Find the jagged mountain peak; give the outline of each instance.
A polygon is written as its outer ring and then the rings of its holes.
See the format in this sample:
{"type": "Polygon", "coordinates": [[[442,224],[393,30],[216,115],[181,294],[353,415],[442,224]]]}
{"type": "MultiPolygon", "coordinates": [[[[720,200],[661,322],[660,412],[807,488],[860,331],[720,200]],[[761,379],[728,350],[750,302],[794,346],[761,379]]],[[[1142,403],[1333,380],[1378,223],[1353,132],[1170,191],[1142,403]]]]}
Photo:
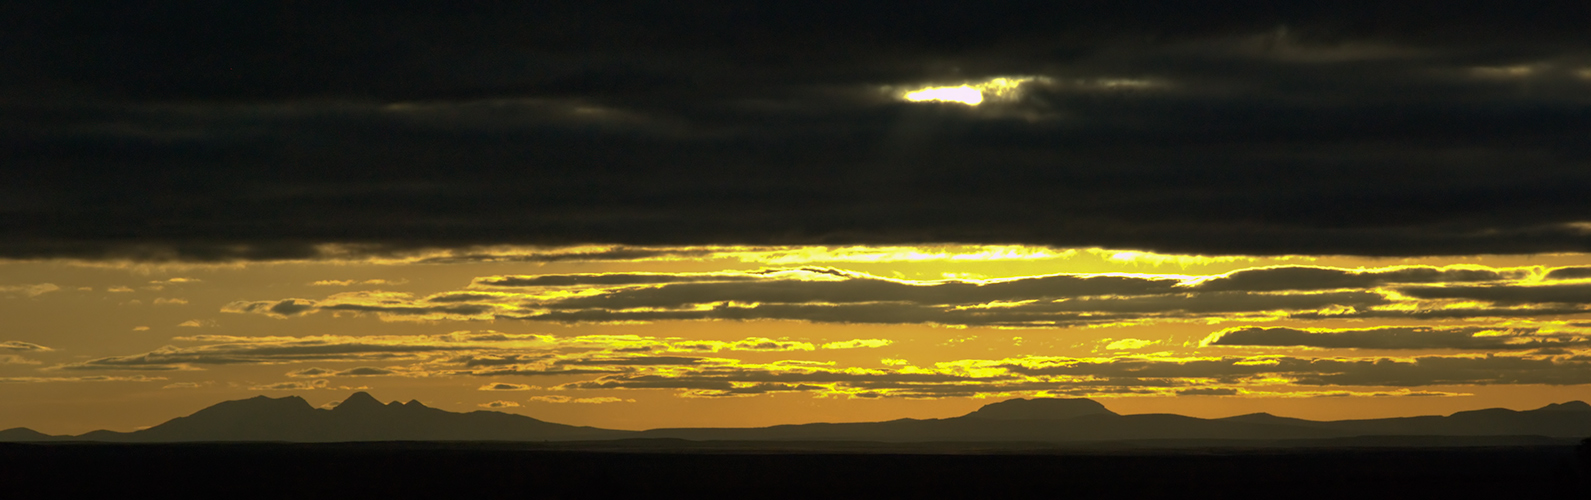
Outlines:
{"type": "Polygon", "coordinates": [[[352,394],[336,406],[333,410],[339,412],[357,411],[380,408],[386,406],[367,392],[360,391],[352,394]]]}
{"type": "Polygon", "coordinates": [[[1030,399],[1016,398],[986,405],[978,410],[968,414],[965,418],[997,419],[1006,420],[1043,420],[1064,419],[1087,415],[1100,414],[1117,415],[1094,400],[1076,398],[1040,398],[1030,399]]]}
{"type": "MultiPolygon", "coordinates": [[[[150,428],[129,433],[98,431],[77,437],[85,440],[143,442],[209,441],[214,442],[249,441],[324,442],[357,441],[466,441],[511,440],[533,441],[595,439],[625,436],[630,432],[555,424],[516,414],[484,412],[458,413],[428,407],[417,400],[381,402],[366,392],[355,392],[330,410],[316,409],[301,397],[293,396],[280,398],[258,397],[222,402],[184,417],[179,417],[150,428]]],[[[0,441],[20,441],[38,438],[22,431],[0,432],[0,441]]]]}

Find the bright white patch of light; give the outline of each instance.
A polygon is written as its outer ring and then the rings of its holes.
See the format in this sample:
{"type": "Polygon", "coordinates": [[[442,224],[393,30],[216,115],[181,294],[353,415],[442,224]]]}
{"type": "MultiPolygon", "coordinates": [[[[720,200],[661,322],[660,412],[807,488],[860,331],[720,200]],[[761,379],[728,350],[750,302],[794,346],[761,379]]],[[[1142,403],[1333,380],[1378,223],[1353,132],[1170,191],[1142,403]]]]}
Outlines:
{"type": "Polygon", "coordinates": [[[976,106],[987,100],[1011,100],[1019,95],[1020,86],[1024,83],[1037,80],[1048,80],[1040,77],[1000,77],[981,82],[963,84],[959,86],[931,87],[909,90],[901,94],[902,99],[914,102],[936,101],[941,102],[953,102],[976,106]]]}
{"type": "Polygon", "coordinates": [[[968,85],[963,85],[958,87],[944,87],[930,88],[909,92],[904,95],[905,100],[916,102],[930,101],[957,102],[974,106],[983,102],[982,92],[968,85]]]}

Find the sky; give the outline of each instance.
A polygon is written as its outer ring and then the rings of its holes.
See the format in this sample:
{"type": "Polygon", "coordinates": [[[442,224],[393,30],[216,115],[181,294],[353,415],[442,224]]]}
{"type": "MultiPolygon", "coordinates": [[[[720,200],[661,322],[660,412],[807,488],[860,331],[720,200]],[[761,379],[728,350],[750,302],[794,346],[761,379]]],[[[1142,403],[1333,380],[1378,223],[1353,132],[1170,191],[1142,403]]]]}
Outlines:
{"type": "Polygon", "coordinates": [[[1263,2],[1053,2],[751,5],[740,3],[468,6],[414,2],[22,2],[0,4],[0,268],[0,428],[25,426],[54,434],[147,427],[226,399],[299,395],[320,406],[359,390],[454,411],[501,410],[556,422],[629,429],[951,417],[1009,397],[1090,397],[1121,413],[1168,412],[1215,418],[1259,411],[1318,420],[1432,414],[1487,407],[1532,408],[1591,395],[1591,65],[1584,3],[1533,6],[1358,2],[1292,7],[1263,2]]]}

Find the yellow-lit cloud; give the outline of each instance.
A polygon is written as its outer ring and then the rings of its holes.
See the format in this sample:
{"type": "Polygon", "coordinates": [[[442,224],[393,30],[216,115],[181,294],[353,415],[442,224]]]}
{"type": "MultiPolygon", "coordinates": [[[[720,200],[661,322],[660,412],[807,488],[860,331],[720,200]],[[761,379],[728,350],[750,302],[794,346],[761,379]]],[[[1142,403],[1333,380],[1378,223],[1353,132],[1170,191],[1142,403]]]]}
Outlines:
{"type": "Polygon", "coordinates": [[[903,91],[900,95],[902,99],[912,102],[950,102],[976,106],[988,100],[1012,100],[1018,95],[1021,85],[1028,82],[1043,79],[1038,77],[998,77],[983,81],[952,86],[927,87],[903,91]]]}
{"type": "Polygon", "coordinates": [[[52,283],[40,283],[38,284],[12,285],[0,285],[0,296],[8,295],[15,296],[36,297],[43,294],[60,290],[60,287],[52,283]]]}

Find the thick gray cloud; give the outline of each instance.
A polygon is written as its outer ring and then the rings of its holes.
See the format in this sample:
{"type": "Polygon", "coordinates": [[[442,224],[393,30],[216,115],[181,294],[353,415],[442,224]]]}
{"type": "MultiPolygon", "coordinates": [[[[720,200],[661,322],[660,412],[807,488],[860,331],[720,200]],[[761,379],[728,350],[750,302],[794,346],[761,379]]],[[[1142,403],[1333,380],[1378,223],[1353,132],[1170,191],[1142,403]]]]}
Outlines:
{"type": "Polygon", "coordinates": [[[1366,271],[1316,267],[1291,266],[1242,270],[1200,282],[1194,288],[1199,290],[1218,291],[1262,291],[1307,290],[1373,287],[1393,283],[1429,283],[1494,281],[1522,277],[1524,272],[1508,274],[1494,270],[1480,269],[1444,269],[1428,267],[1416,267],[1384,270],[1366,271]]]}
{"type": "MultiPolygon", "coordinates": [[[[1123,297],[1088,298],[984,308],[957,308],[886,301],[868,301],[863,297],[853,298],[854,303],[776,303],[745,307],[728,304],[683,309],[619,310],[597,308],[573,310],[562,307],[543,313],[502,316],[519,319],[562,322],[663,321],[674,320],[725,319],[741,320],[774,319],[846,323],[929,323],[977,326],[1017,325],[1040,326],[1068,326],[1151,317],[1177,318],[1264,311],[1304,311],[1332,307],[1367,307],[1391,303],[1385,297],[1375,292],[1343,292],[1284,294],[1236,292],[1212,292],[1123,297]]],[[[678,308],[692,303],[674,303],[667,306],[678,308]]],[[[582,303],[603,303],[581,299],[582,303]]]]}
{"type": "Polygon", "coordinates": [[[1275,346],[1366,349],[1455,349],[1497,351],[1545,349],[1590,345],[1591,341],[1583,337],[1534,335],[1534,329],[1506,330],[1478,327],[1387,327],[1310,331],[1281,327],[1243,327],[1223,331],[1209,341],[1208,345],[1235,346],[1275,346]]]}
{"type": "Polygon", "coordinates": [[[1591,266],[1582,266],[1578,267],[1565,267],[1553,269],[1546,274],[1545,278],[1553,280],[1561,280],[1574,279],[1591,278],[1591,266]]]}
{"type": "Polygon", "coordinates": [[[708,369],[680,376],[640,374],[610,375],[593,380],[564,384],[561,389],[671,389],[689,391],[698,396],[714,397],[760,394],[775,392],[824,392],[830,389],[820,384],[836,384],[842,387],[872,391],[891,390],[893,396],[924,396],[945,397],[974,395],[978,393],[1019,390],[1042,390],[1056,388],[1058,384],[1048,383],[1026,384],[1012,376],[974,377],[940,374],[879,373],[875,374],[847,373],[823,370],[802,372],[776,372],[753,369],[708,369]]]}
{"type": "Polygon", "coordinates": [[[606,285],[655,284],[701,282],[741,282],[762,280],[759,276],[748,274],[699,275],[652,273],[647,274],[633,273],[605,273],[603,274],[560,274],[479,278],[473,282],[477,285],[495,287],[555,287],[589,285],[606,285]]]}
{"type": "Polygon", "coordinates": [[[1496,318],[1546,318],[1558,316],[1579,315],[1588,313],[1587,309],[1558,307],[1535,307],[1531,308],[1468,308],[1401,310],[1379,310],[1340,312],[1336,311],[1322,312],[1298,312],[1289,314],[1289,318],[1307,320],[1336,319],[1340,320],[1353,319],[1411,319],[1432,320],[1455,319],[1496,318]]]}
{"type": "MultiPolygon", "coordinates": [[[[323,311],[339,311],[399,316],[478,316],[493,310],[491,306],[476,304],[448,304],[467,300],[450,300],[449,296],[442,296],[439,305],[394,304],[390,301],[334,302],[317,301],[306,299],[285,299],[277,301],[240,301],[231,303],[223,308],[223,312],[248,313],[256,313],[279,317],[293,317],[323,311]]],[[[481,297],[471,297],[469,299],[477,300],[481,297]]]]}
{"type": "Polygon", "coordinates": [[[1374,292],[1352,291],[1346,292],[1276,294],[1241,292],[1222,292],[1179,294],[1123,298],[1088,298],[1046,303],[1038,303],[1010,308],[1014,312],[1049,312],[1168,313],[1209,314],[1266,311],[1311,310],[1333,306],[1366,307],[1391,303],[1383,295],[1374,292]]]}
{"type": "Polygon", "coordinates": [[[620,373],[626,371],[622,369],[547,369],[516,367],[510,368],[479,370],[472,370],[453,372],[457,374],[485,377],[512,376],[550,376],[573,375],[588,375],[620,373]]]}
{"type": "Polygon", "coordinates": [[[1591,284],[1569,284],[1564,285],[1514,286],[1469,286],[1417,287],[1401,288],[1400,292],[1408,296],[1425,299],[1465,299],[1485,301],[1504,304],[1539,303],[1572,304],[1591,304],[1591,284]]]}
{"type": "Polygon", "coordinates": [[[62,365],[54,368],[66,370],[173,370],[190,369],[195,365],[269,364],[302,361],[351,361],[413,358],[420,355],[480,349],[480,346],[462,345],[448,345],[444,343],[396,344],[370,343],[355,341],[324,341],[311,338],[289,340],[206,344],[192,347],[167,346],[144,354],[125,356],[113,356],[62,365]]]}
{"type": "Polygon", "coordinates": [[[684,305],[727,301],[794,304],[809,303],[833,303],[902,302],[922,305],[973,304],[997,301],[1030,300],[1099,295],[1141,295],[1170,292],[1179,281],[1174,279],[1107,276],[1057,275],[984,283],[950,281],[918,284],[861,276],[839,281],[809,281],[793,279],[774,279],[745,283],[683,283],[657,287],[618,290],[598,295],[562,299],[540,305],[557,309],[593,309],[672,308],[684,305]]]}
{"type": "Polygon", "coordinates": [[[1260,378],[1273,386],[1278,376],[1306,389],[1325,387],[1410,387],[1448,385],[1531,384],[1567,385],[1591,383],[1591,365],[1582,360],[1521,357],[1424,356],[1411,359],[1385,358],[1304,358],[1284,356],[1259,357],[1181,358],[1122,357],[1107,359],[1069,358],[1032,358],[1002,365],[989,359],[979,363],[1004,369],[975,376],[942,371],[924,373],[891,371],[849,372],[827,369],[779,370],[760,367],[709,367],[671,374],[639,372],[610,374],[596,379],[562,384],[558,389],[660,389],[684,391],[694,396],[706,397],[786,391],[841,392],[856,397],[959,397],[1011,391],[1045,391],[1061,394],[1141,393],[1192,395],[1234,395],[1260,378]]]}
{"type": "Polygon", "coordinates": [[[671,356],[637,356],[633,357],[621,357],[613,358],[607,357],[558,360],[555,364],[560,365],[584,365],[607,366],[663,366],[694,365],[704,362],[702,358],[671,356]]]}
{"type": "Polygon", "coordinates": [[[393,315],[430,315],[437,314],[471,316],[481,314],[492,310],[492,307],[472,304],[449,306],[428,306],[424,307],[385,305],[355,304],[344,303],[338,304],[320,305],[318,310],[341,311],[348,311],[366,313],[377,313],[393,315]]]}
{"type": "Polygon", "coordinates": [[[1440,385],[1542,384],[1555,385],[1574,385],[1591,383],[1591,362],[1543,358],[1492,356],[1477,357],[1459,356],[1422,356],[1409,360],[1390,358],[1306,358],[1275,356],[1257,360],[1237,357],[1187,360],[1166,360],[1119,358],[1104,361],[1082,360],[1060,365],[1032,367],[1017,365],[1007,366],[1014,373],[1033,376],[1064,375],[1102,377],[1128,385],[1134,380],[1195,378],[1215,380],[1222,383],[1238,383],[1248,378],[1263,375],[1287,377],[1295,384],[1310,386],[1382,386],[1405,387],[1440,385]]]}
{"type": "Polygon", "coordinates": [[[875,5],[722,4],[689,9],[650,5],[504,4],[465,9],[382,3],[294,4],[241,0],[197,6],[143,0],[85,7],[62,1],[16,0],[0,12],[0,146],[14,175],[0,189],[0,256],[210,260],[323,258],[333,254],[318,244],[341,242],[362,255],[480,244],[794,244],[998,242],[1202,253],[1411,255],[1591,250],[1587,221],[1591,118],[1584,2],[1517,5],[1219,2],[1177,7],[1149,1],[916,4],[910,14],[875,5]],[[979,106],[902,103],[892,96],[913,85],[973,82],[997,76],[1040,76],[1013,100],[979,106]]]}
{"type": "Polygon", "coordinates": [[[529,390],[530,386],[521,384],[501,383],[493,383],[491,384],[484,385],[477,390],[488,391],[520,391],[529,390]]]}
{"type": "Polygon", "coordinates": [[[426,302],[441,303],[470,302],[483,301],[490,301],[500,298],[500,296],[491,294],[463,292],[461,293],[451,293],[435,295],[426,298],[426,302]]]}
{"type": "Polygon", "coordinates": [[[1321,370],[1313,374],[1300,374],[1295,382],[1306,385],[1413,386],[1478,384],[1483,385],[1512,384],[1578,385],[1591,383],[1591,363],[1508,357],[1453,357],[1423,356],[1411,361],[1385,359],[1342,361],[1318,365],[1321,370]]]}
{"type": "Polygon", "coordinates": [[[322,368],[315,367],[300,370],[296,370],[288,373],[287,376],[292,377],[316,377],[323,376],[335,373],[335,370],[331,370],[322,368]]]}
{"type": "Polygon", "coordinates": [[[342,376],[379,376],[399,374],[399,373],[385,368],[369,367],[359,367],[351,369],[338,371],[335,375],[342,376]]]}
{"type": "Polygon", "coordinates": [[[1237,389],[1227,388],[1192,388],[1188,389],[1181,389],[1176,391],[1177,396],[1229,396],[1238,394],[1237,389]]]}

